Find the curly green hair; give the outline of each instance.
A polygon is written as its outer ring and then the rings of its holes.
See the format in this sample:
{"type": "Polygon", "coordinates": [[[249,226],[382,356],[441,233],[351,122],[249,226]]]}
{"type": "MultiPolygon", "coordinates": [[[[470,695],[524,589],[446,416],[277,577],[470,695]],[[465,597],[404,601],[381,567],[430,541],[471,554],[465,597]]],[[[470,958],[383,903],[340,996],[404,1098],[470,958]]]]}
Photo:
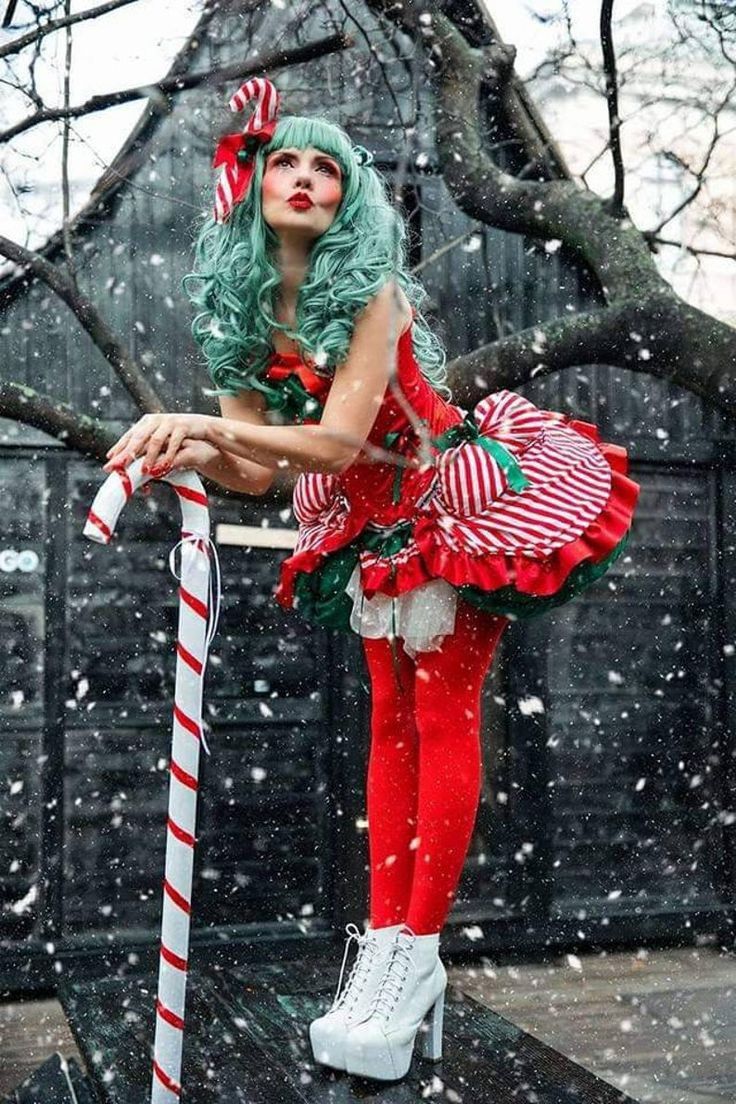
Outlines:
{"type": "Polygon", "coordinates": [[[271,334],[280,329],[325,371],[331,372],[346,358],[356,315],[388,279],[396,279],[417,312],[412,330],[414,352],[423,375],[441,395],[452,397],[446,382],[446,356],[442,345],[423,319],[420,309],[428,294],[407,269],[407,230],[405,221],[390,199],[387,182],[340,126],[321,117],[284,116],[280,119],[271,140],[256,147],[253,177],[245,199],[234,207],[226,223],[216,223],[211,213],[202,215],[194,246],[194,270],[183,277],[181,286],[198,310],[190,330],[203,353],[216,390],[209,393],[234,395],[242,389],[271,390],[262,383],[262,373],[274,351],[271,334]],[[263,219],[260,198],[264,163],[269,154],[285,147],[319,149],[336,159],[343,172],[343,194],[333,222],[311,247],[308,270],[297,296],[295,330],[274,318],[274,296],[282,280],[274,259],[279,238],[263,219]]]}

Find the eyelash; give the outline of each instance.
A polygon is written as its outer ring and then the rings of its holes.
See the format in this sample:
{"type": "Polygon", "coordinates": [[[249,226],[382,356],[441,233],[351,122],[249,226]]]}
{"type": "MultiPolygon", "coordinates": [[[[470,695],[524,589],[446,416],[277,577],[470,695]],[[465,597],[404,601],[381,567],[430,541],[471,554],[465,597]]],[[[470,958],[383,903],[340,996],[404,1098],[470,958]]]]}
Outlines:
{"type": "MultiPolygon", "coordinates": [[[[281,157],[276,159],[274,163],[276,165],[280,165],[285,161],[290,163],[294,160],[288,155],[284,155],[281,157]]],[[[318,166],[322,168],[327,168],[329,173],[332,175],[336,175],[336,170],[332,166],[325,162],[318,166]]]]}

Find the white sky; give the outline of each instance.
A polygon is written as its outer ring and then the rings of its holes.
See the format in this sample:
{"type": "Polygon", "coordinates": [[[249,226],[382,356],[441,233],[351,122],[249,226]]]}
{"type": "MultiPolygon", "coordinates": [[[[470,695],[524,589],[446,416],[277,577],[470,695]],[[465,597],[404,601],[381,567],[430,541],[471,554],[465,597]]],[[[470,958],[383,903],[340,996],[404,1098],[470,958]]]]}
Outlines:
{"type": "MultiPolygon", "coordinates": [[[[554,43],[556,34],[553,28],[545,26],[537,17],[559,13],[562,6],[560,0],[540,0],[534,3],[510,3],[506,0],[479,0],[480,4],[489,12],[503,40],[517,48],[516,69],[522,79],[535,67],[554,43]]],[[[594,0],[569,0],[568,8],[576,40],[599,40],[599,14],[600,4],[594,0]]],[[[641,5],[641,0],[617,0],[615,5],[614,34],[616,24],[641,5]]],[[[655,0],[655,7],[664,8],[664,0],[655,0]]]]}
{"type": "MultiPolygon", "coordinates": [[[[73,26],[70,102],[77,105],[93,95],[134,86],[162,78],[198,20],[202,0],[140,0],[113,13],[73,26]]],[[[70,179],[73,190],[73,210],[78,210],[84,203],[92,186],[115,156],[143,111],[144,99],[73,120],[75,140],[70,147],[70,179]]],[[[37,127],[13,142],[13,154],[7,158],[16,187],[26,180],[38,188],[40,175],[55,194],[60,186],[62,146],[60,123],[37,127]]],[[[60,217],[54,221],[24,215],[5,180],[0,180],[0,213],[7,236],[35,247],[59,226],[60,217]]],[[[35,70],[38,91],[50,107],[63,103],[64,32],[57,32],[44,39],[42,60],[35,70]]],[[[0,111],[0,117],[5,125],[25,117],[33,106],[4,91],[0,111]]],[[[0,44],[17,37],[26,5],[19,0],[14,28],[0,31],[0,44]]],[[[97,6],[98,0],[72,0],[73,13],[97,6]]],[[[31,51],[27,48],[19,57],[27,58],[31,51]]],[[[0,0],[4,11],[7,0],[0,0]]]]}

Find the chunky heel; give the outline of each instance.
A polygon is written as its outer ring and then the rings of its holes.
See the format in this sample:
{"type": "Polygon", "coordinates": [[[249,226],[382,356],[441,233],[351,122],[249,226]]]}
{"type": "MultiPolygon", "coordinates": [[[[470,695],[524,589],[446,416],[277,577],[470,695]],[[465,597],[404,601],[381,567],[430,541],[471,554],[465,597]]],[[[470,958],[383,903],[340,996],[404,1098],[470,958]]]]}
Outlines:
{"type": "Polygon", "coordinates": [[[423,1057],[436,1061],[442,1058],[442,1043],[444,1000],[445,990],[443,989],[428,1014],[429,1025],[427,1030],[421,1030],[421,1053],[423,1057]]]}

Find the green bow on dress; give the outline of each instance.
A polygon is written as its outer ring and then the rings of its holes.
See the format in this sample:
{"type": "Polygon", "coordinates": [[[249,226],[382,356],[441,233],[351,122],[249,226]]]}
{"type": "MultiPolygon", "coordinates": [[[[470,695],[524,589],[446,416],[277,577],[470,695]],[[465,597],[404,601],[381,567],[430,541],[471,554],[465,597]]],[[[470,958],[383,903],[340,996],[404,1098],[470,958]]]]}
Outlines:
{"type": "MultiPolygon", "coordinates": [[[[494,438],[481,434],[478,425],[469,412],[463,421],[451,427],[440,435],[430,439],[433,446],[442,452],[470,440],[492,455],[504,472],[510,489],[518,493],[531,484],[530,480],[525,476],[513,454],[494,438]]],[[[393,484],[392,502],[396,505],[400,500],[402,479],[405,467],[397,465],[395,472],[393,484]]],[[[405,431],[396,430],[385,434],[384,447],[388,449],[392,448],[405,431]]]]}
{"type": "Polygon", "coordinates": [[[442,451],[456,446],[465,441],[471,441],[487,451],[497,462],[504,472],[509,486],[514,492],[519,492],[530,485],[530,481],[523,473],[515,457],[497,440],[489,436],[481,434],[478,426],[471,414],[466,414],[463,421],[451,427],[439,436],[432,439],[432,444],[442,451]]]}

